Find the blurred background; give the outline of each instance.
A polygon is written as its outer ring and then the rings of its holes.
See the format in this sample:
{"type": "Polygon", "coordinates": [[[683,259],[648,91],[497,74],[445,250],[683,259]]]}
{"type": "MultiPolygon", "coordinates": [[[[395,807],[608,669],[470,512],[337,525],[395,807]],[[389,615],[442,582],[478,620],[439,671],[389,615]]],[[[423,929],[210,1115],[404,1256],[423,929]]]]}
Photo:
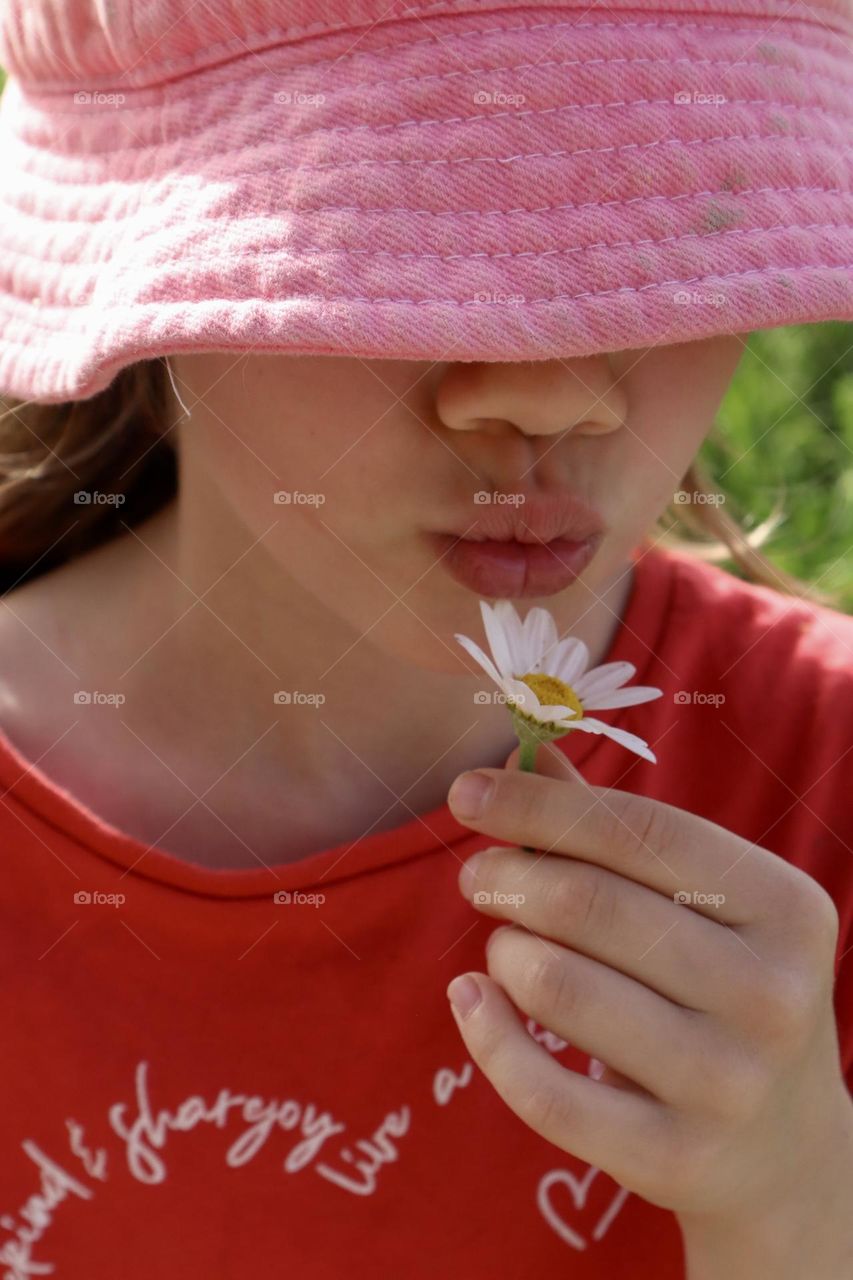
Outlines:
{"type": "MultiPolygon", "coordinates": [[[[726,512],[748,532],[760,531],[762,552],[783,571],[815,586],[832,598],[835,607],[853,614],[853,327],[839,322],[762,331],[751,335],[738,370],[700,457],[711,479],[726,496],[726,512]]],[[[734,561],[722,558],[719,562],[733,573],[741,573],[734,561]]],[[[0,93],[5,76],[0,68],[0,93]]]]}
{"type": "Polygon", "coordinates": [[[774,515],[774,524],[761,549],[776,565],[835,597],[835,607],[853,613],[853,326],[839,323],[780,328],[754,333],[701,455],[717,485],[727,494],[727,511],[747,529],[753,529],[774,515]]]}

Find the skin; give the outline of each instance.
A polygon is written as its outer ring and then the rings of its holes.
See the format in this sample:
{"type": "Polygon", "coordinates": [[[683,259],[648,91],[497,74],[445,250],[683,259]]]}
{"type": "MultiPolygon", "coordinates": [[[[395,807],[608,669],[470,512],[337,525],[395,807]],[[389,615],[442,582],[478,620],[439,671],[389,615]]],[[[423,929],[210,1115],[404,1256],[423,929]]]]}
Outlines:
{"type": "Polygon", "coordinates": [[[169,358],[188,419],[175,401],[171,422],[180,460],[180,496],[169,508],[130,534],[7,596],[0,626],[16,684],[0,692],[3,730],[87,806],[139,839],[210,866],[257,866],[291,859],[442,806],[452,779],[463,769],[502,763],[516,739],[504,707],[473,702],[486,678],[453,638],[455,631],[483,638],[478,599],[446,575],[423,535],[474,522],[476,491],[571,490],[600,512],[609,532],[583,577],[545,603],[561,629],[584,638],[596,663],[611,641],[630,589],[629,555],[670,499],[710,425],[744,347],[740,337],[723,337],[669,347],[523,364],[470,364],[194,353],[169,358]],[[73,703],[78,689],[121,692],[121,708],[73,703]],[[277,690],[323,693],[323,706],[273,703],[277,690]],[[322,494],[323,505],[275,504],[273,494],[285,490],[322,494]],[[394,711],[376,715],[377,697],[394,711]]]}
{"type": "Polygon", "coordinates": [[[814,880],[778,857],[701,818],[649,798],[588,785],[553,747],[539,747],[536,774],[519,771],[515,750],[503,770],[483,769],[457,779],[448,798],[453,813],[477,832],[507,842],[468,858],[460,873],[460,890],[478,910],[508,922],[489,936],[486,972],[458,976],[447,989],[466,1048],[505,1102],[534,1131],[657,1205],[674,1211],[682,1229],[689,1280],[836,1280],[853,1273],[850,1191],[853,1186],[853,1107],[841,1071],[831,992],[839,921],[832,900],[814,880]],[[528,1032],[511,1005],[606,1065],[598,1079],[565,1069],[528,1032]],[[464,793],[464,782],[481,776],[495,785],[480,813],[464,793]],[[706,901],[721,888],[721,876],[736,867],[721,904],[706,901]],[[707,896],[686,906],[673,898],[687,889],[707,896]]]}

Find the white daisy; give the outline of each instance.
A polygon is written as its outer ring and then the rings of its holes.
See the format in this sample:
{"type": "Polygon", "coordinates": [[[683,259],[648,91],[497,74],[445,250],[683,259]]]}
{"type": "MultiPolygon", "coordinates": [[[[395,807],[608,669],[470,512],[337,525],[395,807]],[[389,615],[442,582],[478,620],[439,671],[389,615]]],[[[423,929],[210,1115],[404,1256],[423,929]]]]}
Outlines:
{"type": "Polygon", "coordinates": [[[638,704],[660,697],[663,690],[647,686],[622,687],[636,674],[636,668],[629,662],[611,662],[588,670],[589,650],[581,639],[570,637],[559,640],[555,620],[545,608],[533,607],[522,622],[511,602],[499,599],[493,607],[481,600],[480,606],[491,658],[471,639],[457,633],[455,637],[505,694],[524,751],[525,743],[553,740],[574,729],[605,735],[654,764],[656,757],[643,739],[586,714],[590,710],[603,710],[638,704]]]}

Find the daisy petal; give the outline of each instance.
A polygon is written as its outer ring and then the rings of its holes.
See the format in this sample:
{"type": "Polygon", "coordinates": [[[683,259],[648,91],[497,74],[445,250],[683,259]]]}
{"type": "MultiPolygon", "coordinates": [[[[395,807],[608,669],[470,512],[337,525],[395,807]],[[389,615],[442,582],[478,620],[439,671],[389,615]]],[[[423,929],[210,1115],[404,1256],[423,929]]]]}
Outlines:
{"type": "MultiPolygon", "coordinates": [[[[480,601],[481,611],[484,627],[494,661],[502,676],[509,676],[513,674],[514,659],[511,630],[513,609],[508,605],[510,613],[499,606],[508,602],[500,602],[494,607],[489,606],[485,601],[480,601]]],[[[517,631],[520,631],[520,623],[516,615],[515,619],[517,631]]]]}
{"type": "Polygon", "coordinates": [[[546,666],[547,672],[573,687],[578,679],[587,668],[589,661],[589,651],[584,642],[577,638],[569,637],[559,642],[552,651],[546,666]]]}
{"type": "Polygon", "coordinates": [[[610,693],[605,693],[588,698],[584,696],[582,700],[585,709],[611,709],[619,707],[634,705],[650,701],[662,695],[662,690],[645,686],[634,686],[629,688],[617,689],[610,693]]]}
{"type": "Polygon", "coordinates": [[[571,708],[559,706],[540,706],[540,716],[543,720],[556,722],[570,724],[574,727],[576,716],[576,712],[571,708]]]}
{"type": "Polygon", "coordinates": [[[503,690],[516,704],[528,714],[538,716],[540,705],[539,700],[534,692],[524,682],[509,678],[502,681],[503,690]]]}
{"type": "Polygon", "coordinates": [[[504,682],[504,690],[518,705],[528,715],[543,722],[552,721],[563,722],[574,715],[573,709],[562,706],[541,704],[535,693],[527,685],[520,681],[511,680],[504,682]]]}
{"type": "Polygon", "coordinates": [[[535,716],[539,709],[539,700],[536,695],[518,680],[504,680],[503,685],[503,691],[506,695],[508,708],[517,707],[530,716],[535,716]]]}
{"type": "Polygon", "coordinates": [[[552,615],[545,608],[535,607],[528,612],[523,625],[524,637],[526,649],[525,657],[529,664],[522,674],[541,669],[542,659],[547,659],[558,639],[556,625],[552,615]]]}
{"type": "Polygon", "coordinates": [[[582,699],[618,688],[635,675],[636,669],[633,664],[626,662],[612,662],[593,668],[585,673],[574,685],[575,690],[582,699]]]}
{"type": "Polygon", "coordinates": [[[603,734],[652,763],[656,763],[656,758],[645,741],[633,734],[592,718],[585,717],[572,727],[585,731],[599,734],[603,734]]]}
{"type": "Polygon", "coordinates": [[[495,610],[503,626],[509,648],[513,675],[525,674],[533,669],[531,664],[538,655],[529,642],[529,633],[517,610],[508,600],[496,601],[495,610]]]}
{"type": "Polygon", "coordinates": [[[491,660],[475,642],[466,636],[456,633],[455,638],[485,671],[496,684],[500,686],[502,682],[500,674],[491,660]]]}

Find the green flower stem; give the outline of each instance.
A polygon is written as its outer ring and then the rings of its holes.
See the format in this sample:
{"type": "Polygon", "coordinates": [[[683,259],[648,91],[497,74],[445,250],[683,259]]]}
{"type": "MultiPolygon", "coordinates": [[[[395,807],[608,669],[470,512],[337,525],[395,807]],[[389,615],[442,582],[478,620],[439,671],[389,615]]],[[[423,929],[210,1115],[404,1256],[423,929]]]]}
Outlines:
{"type": "MultiPolygon", "coordinates": [[[[512,714],[514,728],[520,744],[519,759],[519,766],[522,771],[535,772],[535,764],[537,749],[541,743],[553,741],[566,735],[569,729],[563,726],[541,724],[535,729],[523,718],[518,714],[512,714]]],[[[537,850],[523,845],[524,852],[533,853],[537,850]]]]}
{"type": "MultiPolygon", "coordinates": [[[[520,743],[519,766],[522,771],[535,772],[535,765],[537,750],[542,740],[535,732],[531,731],[525,723],[519,717],[513,716],[514,725],[520,743]]],[[[522,846],[524,852],[534,853],[535,849],[528,846],[522,846]]]]}
{"type": "Polygon", "coordinates": [[[524,738],[520,740],[520,746],[519,765],[521,770],[535,772],[535,764],[538,742],[532,738],[524,738]]]}

